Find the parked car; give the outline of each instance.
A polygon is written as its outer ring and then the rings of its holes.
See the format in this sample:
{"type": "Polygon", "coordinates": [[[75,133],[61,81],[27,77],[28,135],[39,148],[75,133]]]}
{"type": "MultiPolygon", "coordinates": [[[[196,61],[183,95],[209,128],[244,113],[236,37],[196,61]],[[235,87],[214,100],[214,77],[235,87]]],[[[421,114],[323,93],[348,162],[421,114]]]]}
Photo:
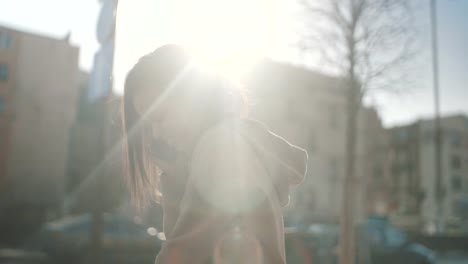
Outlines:
{"type": "Polygon", "coordinates": [[[383,217],[371,217],[363,224],[358,227],[357,240],[358,252],[363,263],[372,263],[391,264],[395,263],[404,264],[431,264],[435,263],[435,253],[423,245],[410,241],[405,233],[393,226],[387,218],[383,217]]]}
{"type": "MultiPolygon", "coordinates": [[[[161,241],[158,237],[159,234],[156,229],[139,224],[130,219],[115,215],[108,214],[104,214],[101,241],[101,248],[99,251],[99,263],[152,263],[161,246],[161,241]]],[[[90,251],[91,245],[90,233],[92,226],[92,218],[91,214],[84,214],[82,215],[67,217],[48,223],[36,234],[27,242],[27,247],[45,252],[54,263],[82,263],[84,259],[90,251]]]]}
{"type": "Polygon", "coordinates": [[[286,245],[287,263],[290,264],[336,264],[336,251],[338,235],[339,230],[336,225],[330,224],[324,224],[315,224],[311,225],[306,229],[286,228],[286,245]]]}
{"type": "MultiPolygon", "coordinates": [[[[405,233],[393,226],[387,218],[381,217],[369,217],[366,222],[359,225],[355,228],[356,240],[356,263],[363,264],[392,264],[396,263],[401,264],[435,264],[435,253],[431,250],[420,244],[410,241],[405,233]]],[[[339,249],[339,228],[338,224],[319,223],[311,225],[305,229],[289,229],[286,241],[287,254],[289,263],[298,264],[314,263],[315,264],[334,264],[338,263],[339,249]],[[302,248],[308,248],[305,254],[302,248]],[[304,261],[304,259],[311,259],[311,261],[304,261]]]]}
{"type": "Polygon", "coordinates": [[[41,252],[27,251],[20,249],[0,248],[0,263],[5,264],[44,264],[49,263],[47,256],[41,252]]]}

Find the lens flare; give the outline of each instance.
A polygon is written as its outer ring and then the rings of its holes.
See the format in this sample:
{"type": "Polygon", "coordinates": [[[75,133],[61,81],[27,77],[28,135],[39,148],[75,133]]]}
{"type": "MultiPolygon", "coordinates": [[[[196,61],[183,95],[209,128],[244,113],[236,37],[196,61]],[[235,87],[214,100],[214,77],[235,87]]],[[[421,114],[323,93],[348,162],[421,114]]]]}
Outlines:
{"type": "Polygon", "coordinates": [[[180,15],[176,29],[180,34],[179,38],[181,43],[193,53],[197,64],[205,69],[218,72],[229,77],[235,77],[242,74],[258,59],[268,53],[269,47],[273,41],[272,32],[273,19],[271,9],[271,1],[263,0],[203,0],[199,1],[183,1],[185,7],[180,15]]]}
{"type": "Polygon", "coordinates": [[[279,0],[177,0],[170,1],[138,0],[120,0],[117,12],[116,43],[114,62],[114,88],[117,93],[122,93],[125,75],[128,71],[140,57],[152,51],[159,46],[171,43],[184,45],[193,53],[198,65],[206,70],[215,71],[229,77],[238,77],[252,66],[256,60],[275,52],[280,38],[278,24],[279,0]]]}

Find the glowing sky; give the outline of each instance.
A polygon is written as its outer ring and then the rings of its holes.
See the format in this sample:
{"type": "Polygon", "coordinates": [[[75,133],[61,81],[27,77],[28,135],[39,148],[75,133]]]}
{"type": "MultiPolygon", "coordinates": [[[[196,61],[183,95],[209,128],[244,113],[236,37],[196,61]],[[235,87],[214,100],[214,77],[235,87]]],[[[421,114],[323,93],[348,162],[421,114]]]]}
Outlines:
{"type": "MultiPolygon", "coordinates": [[[[61,38],[71,31],[73,43],[81,48],[80,66],[84,69],[90,69],[94,52],[98,47],[95,37],[95,28],[97,16],[99,12],[99,2],[94,0],[0,0],[0,25],[61,38]]],[[[462,0],[439,0],[439,32],[440,50],[441,108],[443,113],[468,112],[468,55],[466,51],[468,44],[468,1],[462,0]]],[[[420,58],[416,63],[418,70],[415,74],[416,80],[411,86],[408,93],[397,96],[379,95],[374,102],[377,106],[385,124],[390,125],[410,121],[417,118],[430,116],[433,112],[432,84],[429,43],[429,36],[427,29],[429,15],[426,7],[418,11],[418,20],[427,28],[422,30],[423,37],[427,40],[420,58]]],[[[179,10],[181,1],[147,0],[133,0],[132,2],[143,2],[153,8],[146,8],[142,11],[135,10],[141,18],[140,22],[146,20],[159,22],[150,27],[140,28],[135,30],[151,30],[148,34],[153,34],[156,42],[144,44],[141,51],[136,51],[134,56],[155,48],[154,45],[164,44],[173,37],[169,34],[174,18],[170,15],[175,11],[179,10]]],[[[284,60],[294,60],[293,53],[285,49],[278,49],[276,56],[284,60]]],[[[286,0],[279,0],[282,5],[280,17],[284,18],[286,0]]],[[[287,21],[282,19],[281,31],[287,31],[287,21]]],[[[279,44],[284,45],[287,41],[279,44]]]]}

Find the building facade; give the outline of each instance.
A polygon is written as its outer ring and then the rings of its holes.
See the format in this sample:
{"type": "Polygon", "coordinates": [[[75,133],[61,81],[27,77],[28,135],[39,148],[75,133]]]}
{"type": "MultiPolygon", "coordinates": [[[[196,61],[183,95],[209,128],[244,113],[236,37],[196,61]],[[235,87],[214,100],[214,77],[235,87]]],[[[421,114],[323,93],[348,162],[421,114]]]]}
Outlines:
{"type": "MultiPolygon", "coordinates": [[[[307,150],[309,155],[308,173],[304,182],[294,195],[289,208],[294,219],[289,220],[293,222],[307,223],[319,221],[338,221],[341,211],[343,184],[345,173],[346,107],[347,90],[343,79],[324,75],[286,64],[271,62],[266,62],[261,64],[252,76],[247,85],[251,94],[251,115],[267,124],[269,128],[294,144],[307,150]]],[[[358,126],[356,156],[356,173],[357,179],[354,183],[355,204],[354,213],[357,222],[370,212],[374,205],[368,202],[369,185],[372,173],[382,173],[385,158],[381,158],[382,142],[385,132],[376,111],[372,108],[362,107],[358,119],[358,126]]]]}
{"type": "Polygon", "coordinates": [[[57,211],[64,192],[64,185],[70,128],[75,117],[77,98],[78,76],[79,72],[78,65],[79,49],[70,44],[67,37],[63,39],[56,39],[19,31],[10,28],[0,27],[0,138],[1,142],[0,147],[0,215],[4,216],[8,215],[15,216],[19,219],[34,218],[41,217],[46,218],[57,211]],[[22,218],[17,215],[28,215],[22,218]]]}
{"type": "Polygon", "coordinates": [[[7,155],[9,151],[11,135],[11,129],[13,118],[12,103],[15,81],[15,67],[11,66],[16,62],[18,50],[18,45],[16,45],[17,33],[11,30],[4,28],[0,28],[0,184],[5,183],[7,159],[7,155]]]}
{"type": "Polygon", "coordinates": [[[66,181],[66,190],[67,196],[63,204],[66,213],[73,214],[89,212],[99,206],[102,211],[115,209],[127,195],[123,175],[122,129],[121,110],[122,98],[112,94],[96,102],[89,103],[86,98],[87,88],[81,90],[82,94],[77,116],[71,130],[66,181]]]}
{"type": "Polygon", "coordinates": [[[392,176],[393,200],[396,206],[393,214],[396,221],[410,229],[421,231],[432,232],[438,230],[442,232],[464,232],[468,231],[466,224],[468,213],[468,117],[464,115],[454,115],[441,118],[441,178],[443,194],[442,205],[440,210],[437,205],[436,188],[437,177],[435,171],[436,158],[435,151],[435,120],[421,120],[409,125],[391,128],[391,153],[392,161],[391,172],[392,176]]]}
{"type": "Polygon", "coordinates": [[[82,73],[80,80],[80,95],[76,118],[73,123],[70,145],[67,179],[67,198],[63,208],[69,213],[80,213],[98,209],[103,210],[115,205],[123,193],[122,172],[122,135],[121,106],[122,98],[113,94],[113,81],[112,74],[114,51],[115,17],[118,0],[102,0],[96,27],[96,35],[99,47],[94,57],[93,66],[90,73],[82,73]]]}

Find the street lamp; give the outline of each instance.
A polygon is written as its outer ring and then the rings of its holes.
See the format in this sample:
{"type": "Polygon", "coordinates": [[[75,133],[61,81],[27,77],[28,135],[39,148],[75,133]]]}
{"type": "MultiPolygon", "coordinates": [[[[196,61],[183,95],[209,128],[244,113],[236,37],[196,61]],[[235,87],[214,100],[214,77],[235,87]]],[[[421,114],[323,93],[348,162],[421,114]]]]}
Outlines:
{"type": "Polygon", "coordinates": [[[439,82],[439,73],[438,50],[437,13],[437,5],[436,0],[430,0],[431,25],[432,45],[432,55],[433,77],[433,81],[435,116],[435,135],[434,139],[435,147],[435,187],[436,206],[437,208],[436,212],[437,222],[437,231],[440,232],[442,228],[443,197],[442,176],[441,152],[442,150],[441,124],[440,111],[439,82]]]}

